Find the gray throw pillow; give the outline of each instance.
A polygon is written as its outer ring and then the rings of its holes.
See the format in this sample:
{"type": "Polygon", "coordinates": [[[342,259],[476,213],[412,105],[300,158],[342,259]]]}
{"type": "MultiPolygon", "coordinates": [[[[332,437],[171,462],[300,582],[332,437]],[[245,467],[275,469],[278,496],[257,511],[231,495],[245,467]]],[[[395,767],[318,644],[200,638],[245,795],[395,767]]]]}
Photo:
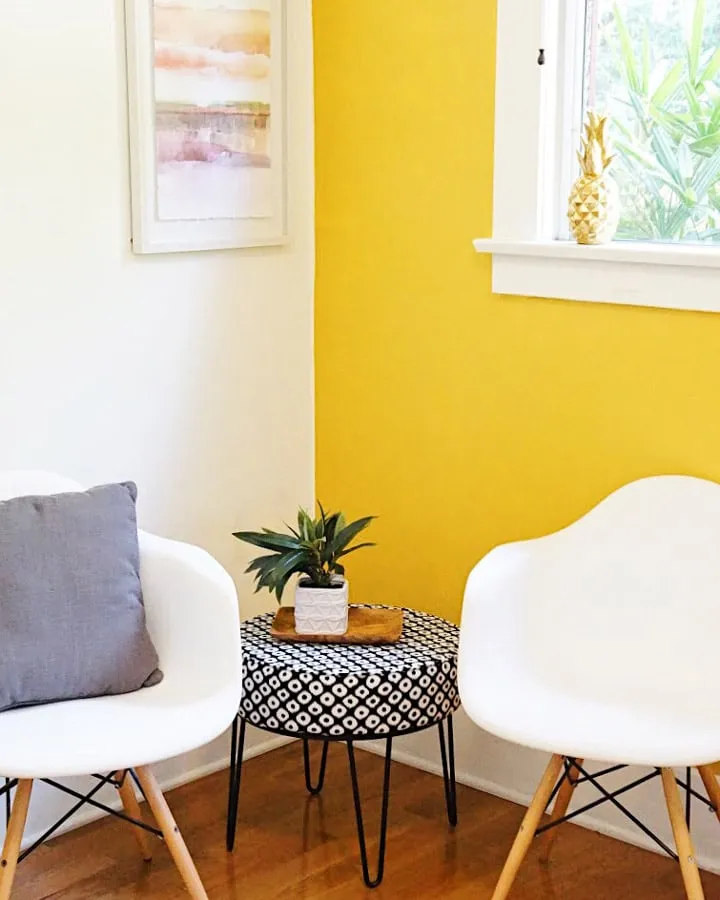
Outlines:
{"type": "Polygon", "coordinates": [[[130,482],[97,487],[84,492],[14,498],[0,503],[0,711],[32,704],[130,692],[159,682],[158,657],[146,627],[139,571],[139,553],[135,502],[138,489],[130,482]]]}

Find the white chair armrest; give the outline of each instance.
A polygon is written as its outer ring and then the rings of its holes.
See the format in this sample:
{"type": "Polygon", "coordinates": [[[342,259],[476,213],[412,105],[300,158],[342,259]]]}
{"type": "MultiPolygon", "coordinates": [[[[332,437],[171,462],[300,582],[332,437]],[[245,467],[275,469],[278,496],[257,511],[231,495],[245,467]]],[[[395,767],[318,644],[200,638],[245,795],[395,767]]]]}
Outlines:
{"type": "Polygon", "coordinates": [[[182,677],[193,683],[193,693],[236,689],[239,703],[241,684],[241,661],[240,624],[236,589],[230,575],[213,557],[198,547],[139,531],[141,578],[148,628],[159,654],[161,667],[167,676],[182,677]]]}

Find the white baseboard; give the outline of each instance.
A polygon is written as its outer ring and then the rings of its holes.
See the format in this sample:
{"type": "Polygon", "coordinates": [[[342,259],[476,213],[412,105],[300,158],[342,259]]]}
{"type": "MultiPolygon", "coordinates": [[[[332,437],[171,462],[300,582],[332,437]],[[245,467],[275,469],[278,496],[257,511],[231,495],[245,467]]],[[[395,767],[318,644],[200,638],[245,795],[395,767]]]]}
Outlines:
{"type": "MultiPolygon", "coordinates": [[[[160,788],[165,792],[210,775],[229,767],[229,753],[219,757],[204,764],[192,767],[173,776],[159,779],[160,788]]],[[[86,806],[54,832],[53,838],[98,820],[108,814],[94,807],[86,806]]],[[[244,761],[269,752],[290,742],[295,739],[280,736],[268,736],[267,738],[246,749],[243,754],[244,761]]],[[[40,837],[51,823],[44,827],[24,834],[22,848],[30,846],[40,837]]],[[[121,806],[120,798],[114,797],[105,804],[110,808],[119,810],[121,806]]]]}
{"type": "MultiPolygon", "coordinates": [[[[641,832],[608,822],[586,813],[573,820],[574,824],[664,856],[663,851],[649,838],[641,832]]],[[[460,784],[512,802],[524,807],[528,806],[532,799],[532,795],[501,784],[465,770],[456,770],[456,781],[460,784]]],[[[392,754],[393,761],[442,777],[442,768],[440,764],[418,754],[394,748],[392,754]]],[[[699,853],[697,859],[699,868],[720,875],[720,857],[699,853]]],[[[377,755],[384,756],[385,750],[382,744],[372,742],[364,744],[357,743],[356,747],[364,749],[377,755]]],[[[462,806],[459,807],[460,827],[462,823],[462,806]]],[[[717,839],[720,844],[720,831],[717,839]]]]}

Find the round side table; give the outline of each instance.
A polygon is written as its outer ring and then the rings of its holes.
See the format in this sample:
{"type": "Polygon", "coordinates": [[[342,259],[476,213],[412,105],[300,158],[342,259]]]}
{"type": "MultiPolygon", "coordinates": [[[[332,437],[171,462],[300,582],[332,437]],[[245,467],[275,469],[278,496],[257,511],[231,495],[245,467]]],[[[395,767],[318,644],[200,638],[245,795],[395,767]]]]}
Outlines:
{"type": "Polygon", "coordinates": [[[437,726],[438,730],[448,821],[453,828],[457,823],[454,747],[452,717],[460,704],[457,682],[458,627],[444,620],[415,610],[404,609],[403,637],[398,643],[379,646],[281,642],[269,635],[274,615],[270,612],[242,623],[243,693],[237,719],[233,722],[227,828],[227,847],[230,852],[234,847],[246,725],[251,724],[263,730],[304,740],[305,785],[310,794],[319,794],[323,787],[329,741],[344,742],[347,747],[363,876],[366,885],[372,889],[383,881],[393,738],[437,726]],[[385,740],[385,761],[378,861],[375,878],[370,875],[354,748],[355,741],[385,740]],[[313,784],[310,768],[309,740],[323,742],[318,780],[313,784]]]}

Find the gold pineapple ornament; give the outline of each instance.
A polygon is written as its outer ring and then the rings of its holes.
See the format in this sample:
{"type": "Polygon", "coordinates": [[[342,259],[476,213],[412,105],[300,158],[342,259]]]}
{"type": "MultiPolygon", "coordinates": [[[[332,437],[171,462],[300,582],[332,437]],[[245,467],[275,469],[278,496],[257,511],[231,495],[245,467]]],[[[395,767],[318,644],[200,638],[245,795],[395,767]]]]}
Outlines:
{"type": "Polygon", "coordinates": [[[607,171],[615,157],[610,152],[606,129],[608,119],[591,111],[588,115],[581,149],[577,154],[581,169],[581,175],[573,185],[569,199],[568,216],[571,232],[577,243],[588,245],[601,244],[611,241],[617,230],[619,219],[619,194],[616,182],[607,171]]]}

